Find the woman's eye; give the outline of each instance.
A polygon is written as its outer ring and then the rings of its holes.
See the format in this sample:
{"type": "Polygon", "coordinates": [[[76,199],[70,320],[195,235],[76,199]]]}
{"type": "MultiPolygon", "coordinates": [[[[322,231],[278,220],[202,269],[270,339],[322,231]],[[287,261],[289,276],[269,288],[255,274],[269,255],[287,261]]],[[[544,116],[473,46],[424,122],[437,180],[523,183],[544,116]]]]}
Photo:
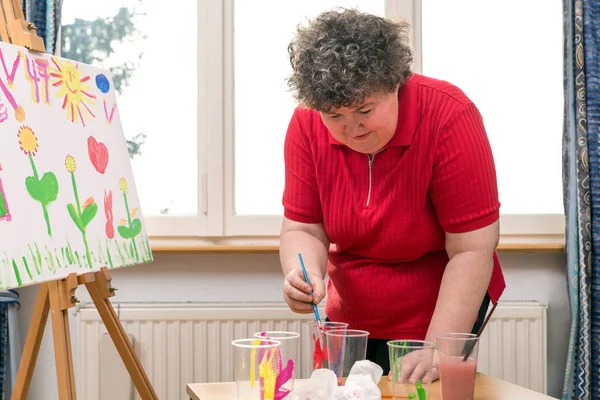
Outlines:
{"type": "Polygon", "coordinates": [[[358,113],[365,115],[363,114],[367,114],[371,112],[373,110],[371,109],[367,110],[358,111],[360,112],[358,113]]]}

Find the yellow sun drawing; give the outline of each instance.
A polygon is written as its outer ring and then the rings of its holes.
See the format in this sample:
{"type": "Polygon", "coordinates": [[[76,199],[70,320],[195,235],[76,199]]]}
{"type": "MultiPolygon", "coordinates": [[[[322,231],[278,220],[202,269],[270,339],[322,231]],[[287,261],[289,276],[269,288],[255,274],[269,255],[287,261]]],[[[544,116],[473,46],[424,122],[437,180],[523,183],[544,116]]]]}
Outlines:
{"type": "Polygon", "coordinates": [[[54,87],[61,87],[56,97],[63,98],[62,108],[66,110],[67,116],[73,123],[81,122],[84,127],[86,118],[95,118],[95,115],[87,105],[94,105],[93,99],[97,97],[87,91],[91,88],[89,83],[90,77],[88,76],[81,78],[80,72],[77,65],[68,60],[62,63],[57,58],[52,58],[53,63],[56,68],[51,67],[51,71],[50,75],[56,80],[52,83],[54,87]]]}
{"type": "Polygon", "coordinates": [[[38,149],[38,140],[35,134],[31,128],[27,126],[22,126],[19,130],[17,135],[19,139],[20,148],[26,155],[35,156],[38,149]]]}

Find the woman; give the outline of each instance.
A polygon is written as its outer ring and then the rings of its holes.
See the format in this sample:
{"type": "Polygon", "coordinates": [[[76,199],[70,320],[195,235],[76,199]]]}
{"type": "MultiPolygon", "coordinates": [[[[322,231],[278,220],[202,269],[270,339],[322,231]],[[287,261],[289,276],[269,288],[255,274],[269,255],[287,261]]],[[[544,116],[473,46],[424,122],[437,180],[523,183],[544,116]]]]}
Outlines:
{"type": "Polygon", "coordinates": [[[308,314],[326,295],[324,279],[328,274],[326,312],[329,320],[349,322],[350,327],[370,331],[367,357],[389,371],[387,339],[424,339],[434,342],[438,332],[470,332],[477,329],[490,301],[496,302],[506,287],[496,251],[499,238],[499,206],[494,161],[481,117],[476,107],[461,90],[449,83],[410,72],[412,57],[408,44],[407,25],[351,10],[324,12],[306,27],[300,27],[288,49],[293,72],[288,83],[300,104],[290,120],[285,142],[285,188],[283,196],[284,216],[281,233],[280,256],[284,276],[284,297],[291,310],[308,314]],[[311,285],[304,281],[297,254],[302,253],[311,285]]]}

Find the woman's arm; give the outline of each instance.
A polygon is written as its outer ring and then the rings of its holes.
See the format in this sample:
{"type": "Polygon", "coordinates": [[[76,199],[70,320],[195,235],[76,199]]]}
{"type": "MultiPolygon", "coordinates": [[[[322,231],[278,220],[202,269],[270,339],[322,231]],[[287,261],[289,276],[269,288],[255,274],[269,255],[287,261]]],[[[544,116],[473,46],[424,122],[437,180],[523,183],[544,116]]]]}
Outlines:
{"type": "Polygon", "coordinates": [[[426,340],[435,342],[437,334],[441,332],[471,332],[489,284],[493,268],[493,256],[499,241],[499,222],[497,221],[490,225],[470,232],[454,234],[447,232],[445,248],[450,259],[444,273],[434,313],[428,329],[426,340]]]}
{"type": "Polygon", "coordinates": [[[310,303],[318,304],[325,296],[324,278],[326,273],[328,249],[330,243],[322,224],[309,224],[296,222],[284,217],[280,237],[280,261],[285,278],[284,283],[284,297],[291,310],[300,313],[312,313],[312,307],[310,303]],[[309,279],[310,285],[305,282],[298,256],[301,252],[309,279]],[[308,294],[312,291],[313,295],[308,294]]]}

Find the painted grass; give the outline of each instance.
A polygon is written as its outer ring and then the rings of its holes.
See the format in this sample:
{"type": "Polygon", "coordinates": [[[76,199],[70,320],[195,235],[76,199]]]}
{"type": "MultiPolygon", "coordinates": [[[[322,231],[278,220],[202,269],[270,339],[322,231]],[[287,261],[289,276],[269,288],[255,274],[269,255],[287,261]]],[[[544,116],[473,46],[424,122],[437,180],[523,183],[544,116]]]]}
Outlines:
{"type": "MultiPolygon", "coordinates": [[[[6,252],[0,256],[0,267],[3,272],[0,276],[0,290],[17,285],[19,287],[26,283],[43,281],[45,277],[56,275],[60,270],[73,267],[89,270],[89,263],[85,252],[80,256],[77,250],[73,250],[71,244],[68,240],[65,247],[51,249],[46,246],[41,250],[37,243],[29,244],[25,253],[16,257],[8,257],[6,252]]],[[[112,268],[150,262],[153,260],[148,237],[140,235],[136,239],[135,247],[131,239],[110,239],[99,240],[94,251],[89,251],[91,263],[94,267],[106,266],[112,268]]]]}

